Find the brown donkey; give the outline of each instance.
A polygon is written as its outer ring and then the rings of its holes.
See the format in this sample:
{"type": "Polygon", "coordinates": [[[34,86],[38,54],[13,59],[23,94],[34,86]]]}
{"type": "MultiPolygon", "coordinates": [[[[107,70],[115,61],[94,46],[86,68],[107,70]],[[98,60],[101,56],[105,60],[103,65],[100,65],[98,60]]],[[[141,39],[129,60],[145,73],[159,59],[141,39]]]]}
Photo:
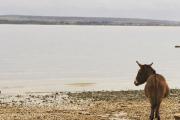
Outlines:
{"type": "Polygon", "coordinates": [[[140,69],[137,74],[136,79],[134,82],[135,85],[137,86],[142,84],[146,82],[145,89],[144,88],[146,97],[148,97],[150,101],[151,105],[151,107],[150,120],[153,120],[154,118],[154,111],[155,113],[155,118],[158,118],[156,119],[160,120],[159,110],[162,99],[168,96],[169,92],[169,88],[164,77],[161,75],[156,73],[156,71],[151,67],[153,63],[152,63],[148,65],[146,64],[142,65],[137,61],[135,62],[139,65],[140,69]]]}

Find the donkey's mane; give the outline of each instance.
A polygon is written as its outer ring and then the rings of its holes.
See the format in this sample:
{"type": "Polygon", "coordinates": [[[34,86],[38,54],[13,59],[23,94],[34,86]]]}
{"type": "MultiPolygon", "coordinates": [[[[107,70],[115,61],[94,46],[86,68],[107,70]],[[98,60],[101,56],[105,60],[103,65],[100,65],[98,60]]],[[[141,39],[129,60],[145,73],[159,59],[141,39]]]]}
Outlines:
{"type": "Polygon", "coordinates": [[[152,71],[153,74],[156,74],[156,70],[155,70],[151,67],[150,67],[152,71]]]}

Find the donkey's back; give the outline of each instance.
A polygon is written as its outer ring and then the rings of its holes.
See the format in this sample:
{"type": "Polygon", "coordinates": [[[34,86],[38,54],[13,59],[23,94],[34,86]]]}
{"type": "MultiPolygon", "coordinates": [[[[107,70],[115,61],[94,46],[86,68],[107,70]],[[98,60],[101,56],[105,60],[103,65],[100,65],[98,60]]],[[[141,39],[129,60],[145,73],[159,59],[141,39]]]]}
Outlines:
{"type": "Polygon", "coordinates": [[[146,97],[151,98],[156,96],[158,100],[158,98],[159,98],[161,102],[161,99],[168,96],[169,92],[169,88],[164,77],[162,75],[158,74],[154,74],[150,76],[149,76],[146,83],[145,88],[145,93],[146,97]]]}

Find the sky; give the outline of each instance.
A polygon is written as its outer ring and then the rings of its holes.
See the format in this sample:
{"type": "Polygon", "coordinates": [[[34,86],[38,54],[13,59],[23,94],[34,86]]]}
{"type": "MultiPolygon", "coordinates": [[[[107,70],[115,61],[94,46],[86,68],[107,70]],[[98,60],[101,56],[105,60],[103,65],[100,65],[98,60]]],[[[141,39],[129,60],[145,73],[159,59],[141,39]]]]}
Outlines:
{"type": "Polygon", "coordinates": [[[32,15],[53,16],[72,16],[91,17],[111,17],[132,18],[141,18],[156,19],[171,20],[175,20],[180,21],[180,0],[0,0],[0,15],[7,15],[5,14],[12,15],[16,14],[21,15],[32,15]]]}

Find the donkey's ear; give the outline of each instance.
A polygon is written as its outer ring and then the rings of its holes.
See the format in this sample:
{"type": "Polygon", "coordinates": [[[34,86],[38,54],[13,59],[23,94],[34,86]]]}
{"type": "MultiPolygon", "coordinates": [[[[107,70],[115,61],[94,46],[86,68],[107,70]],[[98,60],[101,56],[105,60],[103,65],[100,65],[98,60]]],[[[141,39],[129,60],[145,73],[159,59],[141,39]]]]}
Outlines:
{"type": "Polygon", "coordinates": [[[148,65],[151,66],[153,65],[153,61],[151,64],[148,65]]]}
{"type": "Polygon", "coordinates": [[[142,67],[142,66],[137,60],[136,63],[140,66],[138,67],[142,67]]]}

